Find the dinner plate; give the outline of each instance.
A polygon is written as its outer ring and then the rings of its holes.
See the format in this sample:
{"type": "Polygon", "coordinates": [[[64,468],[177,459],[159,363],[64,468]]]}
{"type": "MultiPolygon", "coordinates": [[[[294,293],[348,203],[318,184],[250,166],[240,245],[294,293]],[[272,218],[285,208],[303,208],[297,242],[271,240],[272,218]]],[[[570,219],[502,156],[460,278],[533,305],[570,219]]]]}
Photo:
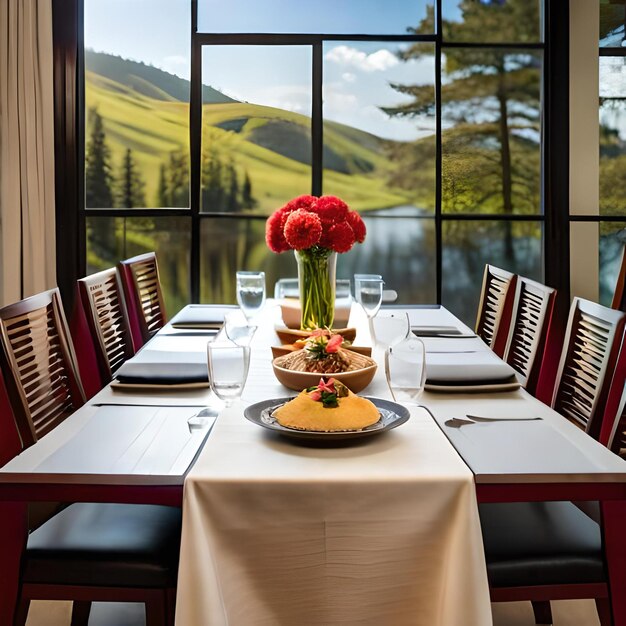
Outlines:
{"type": "Polygon", "coordinates": [[[325,432],[295,429],[281,426],[272,415],[273,411],[294,398],[292,397],[284,397],[262,401],[249,406],[244,411],[244,416],[253,423],[285,436],[300,439],[313,439],[321,441],[332,441],[345,440],[370,436],[382,433],[397,427],[406,422],[410,416],[409,410],[404,406],[391,401],[379,398],[367,397],[379,410],[380,418],[378,422],[360,430],[352,431],[341,431],[325,432]]]}

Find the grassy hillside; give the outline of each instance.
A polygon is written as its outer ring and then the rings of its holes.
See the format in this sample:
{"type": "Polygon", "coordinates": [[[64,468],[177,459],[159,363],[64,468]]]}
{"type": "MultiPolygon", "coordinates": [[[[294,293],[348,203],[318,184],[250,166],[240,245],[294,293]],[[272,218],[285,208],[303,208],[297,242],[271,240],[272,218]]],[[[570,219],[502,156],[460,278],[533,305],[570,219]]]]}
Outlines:
{"type": "MultiPolygon", "coordinates": [[[[131,149],[144,181],[148,206],[156,206],[159,169],[174,150],[188,151],[188,104],[178,99],[187,82],[154,68],[108,55],[86,58],[86,80],[87,136],[89,140],[89,110],[96,107],[102,118],[115,172],[119,169],[125,149],[131,149]]],[[[267,214],[293,196],[310,191],[310,118],[280,109],[235,101],[206,86],[205,98],[210,101],[203,106],[203,148],[213,146],[224,164],[232,160],[241,181],[247,172],[252,182],[252,191],[257,203],[256,212],[267,214]]],[[[406,191],[390,189],[387,184],[390,165],[385,155],[385,141],[371,134],[333,122],[324,125],[324,178],[328,192],[340,194],[356,209],[381,208],[411,202],[406,191]]]]}

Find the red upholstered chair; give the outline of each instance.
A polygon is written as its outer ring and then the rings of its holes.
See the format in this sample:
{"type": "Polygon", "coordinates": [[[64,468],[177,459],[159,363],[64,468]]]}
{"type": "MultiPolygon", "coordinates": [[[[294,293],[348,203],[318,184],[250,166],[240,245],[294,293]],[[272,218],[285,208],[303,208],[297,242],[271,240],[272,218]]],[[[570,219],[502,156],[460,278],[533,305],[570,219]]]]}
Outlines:
{"type": "Polygon", "coordinates": [[[116,268],[111,268],[78,280],[77,284],[80,305],[84,313],[85,321],[89,334],[86,340],[91,341],[102,386],[110,382],[118,368],[135,353],[133,346],[128,317],[120,280],[116,268]]]}
{"type": "MultiPolygon", "coordinates": [[[[600,526],[577,505],[570,502],[524,502],[508,504],[483,504],[479,507],[492,601],[532,600],[537,623],[552,624],[550,600],[585,598],[595,598],[602,626],[611,624],[605,563],[600,526]]],[[[554,408],[596,438],[600,435],[600,426],[609,404],[607,400],[612,374],[621,367],[622,389],[615,394],[622,395],[626,356],[622,355],[616,369],[616,361],[623,334],[626,314],[576,297],[571,306],[553,400],[554,408]]]]}
{"type": "Polygon", "coordinates": [[[491,265],[486,265],[477,316],[476,327],[476,332],[498,356],[503,357],[506,347],[515,293],[516,275],[491,265]]]}
{"type": "Polygon", "coordinates": [[[511,325],[504,359],[516,370],[519,380],[529,393],[535,394],[539,377],[548,329],[554,306],[556,290],[526,278],[518,276],[511,325]]]}
{"type": "MultiPolygon", "coordinates": [[[[177,571],[181,522],[180,510],[162,506],[103,503],[77,503],[67,507],[29,534],[21,565],[20,602],[16,617],[16,625],[25,624],[31,599],[73,600],[74,604],[72,625],[87,624],[91,601],[117,601],[145,602],[148,626],[162,626],[167,618],[173,624],[173,605],[177,571]]],[[[55,289],[0,309],[0,363],[11,411],[2,411],[0,419],[1,450],[4,462],[43,437],[70,415],[84,400],[73,349],[69,337],[58,290],[55,289]],[[22,445],[15,446],[15,434],[11,440],[8,414],[12,414],[22,445]]]]}
{"type": "Polygon", "coordinates": [[[135,351],[145,344],[167,322],[164,302],[160,282],[156,256],[154,252],[150,252],[120,262],[118,266],[125,296],[135,351]]]}

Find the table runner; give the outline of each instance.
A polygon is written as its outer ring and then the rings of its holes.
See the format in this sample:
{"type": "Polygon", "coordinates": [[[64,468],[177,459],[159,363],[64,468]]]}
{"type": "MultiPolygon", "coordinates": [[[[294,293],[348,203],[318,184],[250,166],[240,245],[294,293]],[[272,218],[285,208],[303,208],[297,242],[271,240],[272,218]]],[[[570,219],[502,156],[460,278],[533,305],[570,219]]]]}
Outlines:
{"type": "MultiPolygon", "coordinates": [[[[472,474],[425,410],[415,408],[408,423],[395,430],[348,447],[324,448],[304,446],[274,436],[244,419],[243,403],[222,412],[201,455],[186,479],[176,621],[178,626],[301,625],[373,625],[484,626],[491,623],[488,588],[472,474]]],[[[254,339],[251,370],[242,403],[291,394],[277,383],[271,371],[269,345],[277,342],[267,316],[254,339]]],[[[381,369],[367,392],[375,397],[390,397],[381,369]]]]}

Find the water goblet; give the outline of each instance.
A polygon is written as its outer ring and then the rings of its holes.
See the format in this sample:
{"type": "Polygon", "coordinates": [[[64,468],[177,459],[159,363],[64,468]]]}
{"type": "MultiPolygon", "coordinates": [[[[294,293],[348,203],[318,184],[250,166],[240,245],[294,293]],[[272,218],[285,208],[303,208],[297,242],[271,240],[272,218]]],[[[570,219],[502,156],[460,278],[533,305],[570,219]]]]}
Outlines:
{"type": "Polygon", "coordinates": [[[423,342],[416,337],[412,336],[397,344],[388,348],[385,354],[385,370],[388,384],[395,401],[413,404],[417,404],[417,400],[421,394],[424,388],[426,372],[425,361],[425,348],[423,342]]]}
{"type": "Polygon", "coordinates": [[[257,326],[249,324],[247,319],[241,311],[234,311],[225,315],[224,324],[224,333],[229,340],[238,345],[249,345],[257,329],[257,326]]]}
{"type": "Polygon", "coordinates": [[[263,306],[266,298],[265,279],[265,272],[240,271],[236,271],[236,287],[237,301],[242,311],[248,320],[258,313],[263,306]]]}
{"type": "Polygon", "coordinates": [[[408,312],[400,310],[383,310],[372,320],[374,332],[373,340],[376,345],[380,345],[385,348],[395,345],[409,336],[410,330],[410,324],[408,312]]]}
{"type": "Polygon", "coordinates": [[[379,275],[373,275],[355,274],[355,297],[357,301],[362,307],[368,318],[370,334],[372,341],[375,341],[375,333],[372,321],[378,312],[382,303],[384,282],[379,275]]]}
{"type": "Polygon", "coordinates": [[[241,395],[247,378],[250,360],[250,347],[238,345],[231,342],[212,341],[207,344],[209,378],[212,391],[224,402],[226,407],[230,407],[241,395]]]}

